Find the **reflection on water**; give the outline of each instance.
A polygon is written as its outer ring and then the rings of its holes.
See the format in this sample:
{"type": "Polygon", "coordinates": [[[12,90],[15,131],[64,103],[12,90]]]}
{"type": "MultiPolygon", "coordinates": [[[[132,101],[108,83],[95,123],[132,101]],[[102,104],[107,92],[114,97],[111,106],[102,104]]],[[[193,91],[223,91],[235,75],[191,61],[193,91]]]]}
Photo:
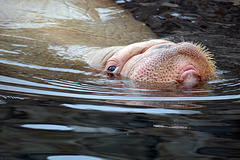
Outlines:
{"type": "Polygon", "coordinates": [[[78,156],[70,156],[64,155],[62,156],[50,156],[46,158],[49,160],[60,160],[64,159],[73,160],[105,160],[103,158],[99,158],[90,156],[82,156],[84,155],[78,156]]]}
{"type": "MultiPolygon", "coordinates": [[[[173,109],[175,110],[170,109],[156,108],[131,108],[121,107],[113,106],[115,107],[105,106],[101,106],[101,109],[99,106],[89,105],[78,105],[66,104],[61,105],[66,107],[73,108],[74,108],[82,110],[95,110],[102,111],[113,112],[134,113],[138,113],[155,114],[196,114],[200,113],[198,111],[186,110],[179,110],[173,109]]],[[[179,106],[181,106],[180,104],[179,106]]]]}
{"type": "MultiPolygon", "coordinates": [[[[239,130],[240,114],[240,81],[238,69],[239,37],[234,26],[236,17],[231,17],[231,13],[235,14],[239,10],[239,6],[224,2],[214,2],[216,8],[212,8],[213,1],[206,2],[206,9],[211,15],[193,12],[190,7],[199,7],[199,12],[203,10],[202,4],[190,3],[173,3],[122,1],[118,1],[131,11],[131,7],[141,7],[145,5],[146,9],[139,14],[140,21],[145,12],[149,14],[148,7],[161,5],[162,11],[157,20],[155,15],[146,21],[151,28],[159,23],[159,17],[165,24],[158,30],[154,29],[157,34],[162,33],[168,39],[176,40],[181,39],[204,42],[215,56],[219,69],[216,73],[215,79],[193,89],[183,88],[157,88],[136,84],[130,80],[119,77],[115,79],[108,79],[104,73],[98,73],[92,70],[85,62],[81,61],[81,54],[93,49],[115,45],[123,45],[142,40],[155,37],[146,26],[139,22],[134,21],[130,14],[110,1],[104,0],[92,1],[87,3],[83,1],[47,1],[41,0],[35,1],[25,0],[23,1],[8,1],[0,2],[0,109],[0,136],[0,159],[47,159],[51,160],[66,159],[74,160],[76,159],[93,160],[118,159],[222,159],[239,158],[240,148],[239,130]],[[207,6],[213,9],[223,8],[224,4],[231,7],[221,11],[227,13],[232,25],[223,24],[219,12],[213,13],[207,6]],[[208,30],[212,32],[217,26],[225,28],[224,32],[209,35],[208,30]],[[195,24],[206,23],[200,19],[206,16],[210,22],[205,25],[208,29],[195,24]],[[169,27],[169,32],[165,33],[164,28],[169,25],[175,29],[175,33],[169,27]],[[193,34],[189,34],[189,24],[193,24],[193,34]],[[174,17],[176,20],[176,24],[171,23],[174,17]]],[[[151,11],[152,15],[158,13],[151,11]]]]}

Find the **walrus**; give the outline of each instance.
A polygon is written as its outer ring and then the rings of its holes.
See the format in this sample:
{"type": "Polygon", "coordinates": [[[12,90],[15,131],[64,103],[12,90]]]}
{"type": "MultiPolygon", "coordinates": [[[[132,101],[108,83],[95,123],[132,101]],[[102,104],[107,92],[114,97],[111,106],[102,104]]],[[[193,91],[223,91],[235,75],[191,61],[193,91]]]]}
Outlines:
{"type": "Polygon", "coordinates": [[[214,75],[216,68],[211,54],[209,54],[208,50],[203,46],[188,42],[174,43],[173,42],[161,39],[156,39],[148,41],[135,43],[125,46],[111,47],[93,51],[85,55],[87,62],[92,66],[96,68],[103,69],[107,73],[111,75],[115,75],[119,74],[123,76],[139,82],[164,84],[182,84],[190,86],[194,86],[202,82],[212,79],[214,75]]]}
{"type": "Polygon", "coordinates": [[[163,39],[159,39],[142,23],[137,21],[126,11],[122,9],[112,2],[108,0],[88,1],[73,1],[69,0],[61,1],[54,1],[38,0],[37,2],[29,0],[10,0],[5,2],[1,2],[0,25],[4,34],[0,35],[6,39],[12,36],[15,41],[20,38],[19,43],[27,44],[30,48],[33,44],[35,49],[40,48],[47,48],[45,53],[38,55],[39,62],[34,58],[32,61],[30,56],[24,57],[27,54],[19,54],[19,61],[24,64],[28,62],[49,66],[53,64],[57,64],[57,59],[52,55],[52,51],[48,54],[48,48],[54,49],[55,46],[61,46],[70,48],[75,45],[82,46],[74,53],[65,52],[68,56],[73,55],[81,57],[93,68],[104,71],[111,76],[119,75],[130,78],[135,81],[151,84],[182,84],[192,86],[211,79],[214,75],[216,68],[211,56],[205,47],[192,43],[186,42],[176,43],[163,39]]]}

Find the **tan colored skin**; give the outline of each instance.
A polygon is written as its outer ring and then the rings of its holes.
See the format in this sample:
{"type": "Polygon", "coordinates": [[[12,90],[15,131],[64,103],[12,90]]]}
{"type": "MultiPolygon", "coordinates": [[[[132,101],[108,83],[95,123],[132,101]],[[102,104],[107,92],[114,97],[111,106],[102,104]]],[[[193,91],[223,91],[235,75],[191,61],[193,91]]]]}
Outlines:
{"type": "Polygon", "coordinates": [[[90,51],[94,51],[97,49],[113,46],[123,46],[140,41],[156,38],[156,37],[144,23],[136,21],[130,13],[118,6],[110,0],[10,0],[4,1],[0,1],[0,48],[6,50],[13,51],[21,49],[23,51],[18,54],[0,54],[0,59],[3,59],[11,61],[16,61],[22,64],[35,65],[49,67],[70,68],[65,61],[68,59],[73,69],[83,70],[78,65],[82,59],[81,57],[90,51]],[[13,47],[11,43],[23,45],[27,47],[13,47]]]}
{"type": "MultiPolygon", "coordinates": [[[[157,38],[143,23],[135,21],[133,17],[127,12],[109,0],[93,0],[89,1],[59,0],[9,0],[0,2],[0,21],[1,33],[0,37],[5,42],[4,49],[11,42],[27,46],[25,51],[13,56],[10,54],[4,54],[3,59],[10,60],[15,60],[22,64],[37,65],[51,67],[55,66],[64,68],[65,63],[61,63],[61,59],[55,55],[59,54],[65,58],[68,56],[72,59],[81,56],[85,57],[87,62],[94,67],[107,71],[110,66],[117,66],[111,74],[120,74],[140,82],[157,83],[190,83],[194,84],[210,79],[213,75],[215,67],[203,53],[200,47],[187,43],[177,44],[164,40],[152,40],[143,42],[135,43],[134,42],[157,38]],[[183,51],[176,51],[177,48],[183,51]],[[77,49],[73,48],[76,44],[77,49]],[[60,47],[60,53],[57,51],[60,47]],[[108,47],[110,46],[118,46],[116,47],[108,47]]],[[[11,46],[5,50],[12,50],[11,46]]],[[[70,63],[80,63],[78,61],[70,63]]]]}
{"type": "Polygon", "coordinates": [[[137,21],[132,16],[132,15],[114,3],[110,0],[78,0],[80,1],[72,0],[9,0],[5,1],[0,1],[0,27],[3,27],[7,29],[15,30],[22,29],[22,32],[11,32],[8,30],[12,35],[20,35],[26,37],[37,39],[40,41],[46,41],[54,45],[77,45],[91,47],[107,47],[115,45],[125,45],[147,39],[156,38],[156,37],[145,24],[137,21]]]}
{"type": "Polygon", "coordinates": [[[96,64],[100,65],[106,72],[114,74],[119,74],[130,78],[139,82],[156,83],[180,84],[182,83],[189,86],[194,86],[204,81],[209,80],[214,76],[214,72],[216,68],[208,53],[202,47],[191,43],[186,42],[178,43],[178,44],[165,40],[157,39],[153,40],[131,44],[125,47],[115,47],[107,48],[89,53],[88,58],[88,62],[96,67],[96,64]],[[109,71],[109,66],[115,66],[116,68],[113,72],[109,71]]]}

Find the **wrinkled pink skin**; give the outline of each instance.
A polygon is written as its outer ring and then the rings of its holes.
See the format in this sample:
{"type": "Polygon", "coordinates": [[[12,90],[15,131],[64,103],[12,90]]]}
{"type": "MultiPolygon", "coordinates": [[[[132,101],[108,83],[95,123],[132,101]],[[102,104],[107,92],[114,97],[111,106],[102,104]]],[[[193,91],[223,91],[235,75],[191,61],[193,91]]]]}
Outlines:
{"type": "MultiPolygon", "coordinates": [[[[191,43],[186,42],[178,43],[178,44],[165,40],[157,39],[153,40],[144,42],[136,43],[123,47],[118,48],[114,51],[109,51],[105,52],[105,57],[101,60],[101,64],[105,66],[104,70],[109,73],[115,74],[119,74],[123,76],[128,77],[138,82],[170,84],[183,84],[189,86],[197,86],[200,82],[208,80],[214,75],[215,67],[213,63],[200,47],[191,43]],[[113,71],[109,71],[109,67],[114,66],[117,68],[113,71]]],[[[100,55],[95,55],[96,57],[100,55]]]]}

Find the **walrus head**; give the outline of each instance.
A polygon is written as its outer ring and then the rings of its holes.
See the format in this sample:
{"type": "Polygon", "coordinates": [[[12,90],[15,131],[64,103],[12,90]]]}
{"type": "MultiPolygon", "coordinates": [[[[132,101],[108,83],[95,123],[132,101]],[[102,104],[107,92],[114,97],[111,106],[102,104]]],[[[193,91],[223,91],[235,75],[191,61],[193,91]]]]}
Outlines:
{"type": "Polygon", "coordinates": [[[192,86],[194,86],[203,81],[210,80],[213,76],[216,69],[214,62],[212,60],[211,56],[205,47],[193,43],[185,42],[179,43],[177,44],[169,41],[161,40],[152,40],[152,41],[137,43],[133,44],[122,49],[111,57],[107,62],[105,68],[108,73],[119,74],[137,81],[140,82],[168,84],[179,84],[183,83],[192,86]]]}

